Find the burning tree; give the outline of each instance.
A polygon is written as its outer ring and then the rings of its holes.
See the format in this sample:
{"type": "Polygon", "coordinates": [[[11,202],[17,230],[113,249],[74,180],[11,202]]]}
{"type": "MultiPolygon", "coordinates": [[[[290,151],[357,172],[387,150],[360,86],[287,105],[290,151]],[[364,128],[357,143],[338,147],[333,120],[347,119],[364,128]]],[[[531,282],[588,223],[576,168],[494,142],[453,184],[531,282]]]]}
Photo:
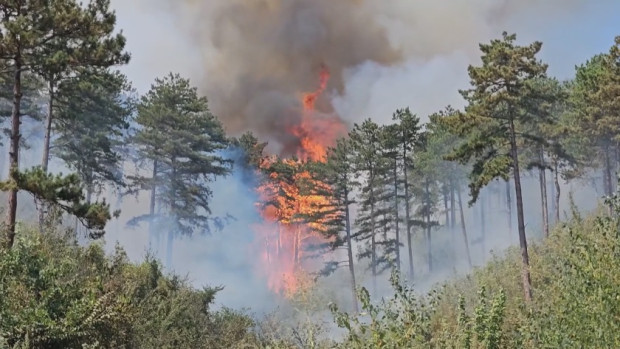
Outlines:
{"type": "Polygon", "coordinates": [[[264,243],[263,261],[265,265],[263,269],[267,273],[269,288],[275,292],[290,295],[296,292],[300,285],[296,275],[307,272],[303,265],[313,258],[323,254],[317,252],[323,251],[333,245],[335,239],[331,236],[328,224],[337,214],[332,194],[332,189],[319,175],[321,166],[326,160],[328,147],[334,144],[336,139],[344,133],[344,125],[336,118],[323,115],[315,111],[315,103],[326,88],[329,78],[329,71],[323,66],[320,72],[320,86],[316,91],[302,95],[301,100],[302,107],[300,119],[298,123],[289,127],[288,131],[299,139],[299,146],[296,150],[297,157],[286,159],[275,157],[263,158],[259,165],[264,178],[258,189],[260,199],[258,206],[265,223],[254,228],[259,232],[264,243]]]}
{"type": "Polygon", "coordinates": [[[264,234],[265,251],[264,260],[267,264],[267,270],[271,271],[269,278],[269,287],[274,291],[287,294],[294,293],[298,287],[296,273],[303,273],[302,261],[318,256],[315,252],[322,250],[327,247],[328,241],[326,237],[326,223],[332,216],[329,186],[312,175],[308,168],[314,162],[303,162],[296,159],[281,159],[274,157],[265,160],[261,167],[267,177],[259,187],[260,199],[259,207],[266,224],[259,228],[264,234]]]}

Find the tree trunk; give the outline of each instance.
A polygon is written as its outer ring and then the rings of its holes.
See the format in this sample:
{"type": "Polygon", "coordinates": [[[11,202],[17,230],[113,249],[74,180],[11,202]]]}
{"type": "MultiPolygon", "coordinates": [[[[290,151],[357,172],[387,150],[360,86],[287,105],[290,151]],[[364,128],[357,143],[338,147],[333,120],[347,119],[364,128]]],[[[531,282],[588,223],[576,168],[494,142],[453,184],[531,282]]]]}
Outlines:
{"type": "Polygon", "coordinates": [[[561,191],[559,181],[559,174],[557,160],[554,166],[555,167],[554,172],[554,176],[555,198],[555,216],[556,224],[559,224],[560,220],[560,199],[561,191]]]}
{"type": "Polygon", "coordinates": [[[613,193],[612,172],[612,167],[611,160],[609,154],[609,147],[606,147],[604,156],[605,156],[605,187],[606,195],[610,197],[613,193]]]}
{"type": "Polygon", "coordinates": [[[429,183],[427,179],[425,184],[426,198],[426,239],[427,249],[428,261],[429,273],[432,273],[433,269],[432,260],[432,255],[431,232],[431,211],[430,207],[431,205],[430,198],[430,194],[429,183]]]}
{"type": "Polygon", "coordinates": [[[395,244],[396,262],[396,266],[399,274],[401,270],[400,245],[400,236],[399,223],[400,219],[399,212],[398,187],[398,177],[397,168],[398,164],[397,161],[394,161],[393,175],[394,179],[394,210],[395,216],[395,244]]]}
{"type": "MultiPolygon", "coordinates": [[[[546,171],[544,167],[539,169],[539,176],[541,196],[542,212],[542,218],[543,232],[545,238],[549,236],[549,224],[548,211],[547,192],[546,171]]],[[[544,156],[541,149],[539,156],[542,165],[544,163],[544,156]]]]}
{"type": "Polygon", "coordinates": [[[486,246],[486,224],[485,209],[485,205],[486,195],[484,191],[481,191],[479,199],[480,219],[481,237],[480,244],[481,242],[482,258],[483,262],[486,262],[487,251],[486,246]]]}
{"type": "Polygon", "coordinates": [[[75,219],[74,230],[76,239],[78,238],[80,233],[79,224],[79,219],[76,215],[75,219]]]}
{"type": "Polygon", "coordinates": [[[17,172],[19,168],[19,144],[21,136],[20,131],[20,124],[21,110],[20,112],[22,93],[21,78],[22,66],[21,57],[18,55],[14,60],[15,68],[14,75],[13,98],[13,102],[11,120],[11,129],[9,157],[10,158],[9,179],[13,184],[9,190],[8,201],[8,212],[6,224],[7,228],[6,245],[8,249],[12,248],[14,242],[17,205],[17,197],[18,189],[14,186],[17,179],[17,172]]]}
{"type": "Polygon", "coordinates": [[[466,252],[469,267],[471,268],[472,266],[471,256],[469,246],[469,242],[466,228],[465,219],[462,200],[461,194],[461,190],[460,185],[457,189],[457,193],[459,206],[461,226],[466,252]]]}
{"type": "Polygon", "coordinates": [[[48,87],[49,91],[49,98],[48,109],[45,124],[45,128],[43,149],[43,153],[41,165],[43,171],[47,173],[49,161],[50,148],[51,138],[51,134],[53,118],[53,105],[55,94],[54,88],[54,84],[51,80],[48,87]]]}
{"type": "MultiPolygon", "coordinates": [[[[551,190],[550,191],[551,198],[549,203],[551,207],[551,211],[549,215],[549,219],[550,225],[551,226],[557,225],[558,222],[555,216],[556,207],[556,203],[555,199],[556,195],[556,188],[554,184],[554,182],[550,183],[548,183],[547,191],[551,190]],[[553,214],[553,216],[550,215],[553,214]]],[[[554,167],[551,171],[551,173],[555,174],[555,164],[554,167]]],[[[555,182],[555,175],[554,176],[554,180],[555,182]]]]}
{"type": "Polygon", "coordinates": [[[443,193],[444,208],[445,214],[445,226],[448,227],[450,226],[450,215],[448,199],[449,199],[448,189],[446,188],[444,188],[443,193]]]}
{"type": "Polygon", "coordinates": [[[353,254],[352,247],[352,242],[350,218],[349,206],[348,195],[348,191],[349,190],[345,189],[345,224],[347,239],[347,245],[348,261],[349,271],[351,279],[351,287],[353,307],[355,313],[359,313],[356,290],[356,282],[355,275],[353,254]]]}
{"type": "Polygon", "coordinates": [[[169,194],[171,203],[170,204],[170,210],[169,217],[178,221],[173,225],[175,226],[170,227],[167,235],[166,254],[166,265],[170,270],[172,267],[172,262],[173,244],[175,236],[176,231],[179,227],[180,223],[178,220],[176,209],[176,189],[174,181],[177,178],[176,175],[177,170],[176,165],[176,158],[174,155],[171,159],[171,177],[170,190],[169,194]]]}
{"type": "Polygon", "coordinates": [[[5,176],[4,170],[5,172],[6,157],[6,153],[4,152],[0,152],[0,178],[4,179],[4,174],[5,176]]]}
{"type": "Polygon", "coordinates": [[[277,254],[276,254],[279,260],[280,257],[282,252],[282,224],[278,224],[276,225],[277,227],[277,254]]]}
{"type": "Polygon", "coordinates": [[[403,173],[405,196],[405,213],[407,236],[408,259],[409,261],[409,276],[411,282],[414,278],[414,268],[412,248],[411,219],[410,221],[410,206],[409,187],[407,171],[407,151],[406,146],[407,145],[403,144],[403,173]]]}
{"type": "Polygon", "coordinates": [[[530,272],[529,267],[529,257],[525,230],[523,206],[522,193],[520,177],[517,142],[516,141],[516,133],[514,121],[510,119],[510,134],[511,152],[513,163],[513,172],[515,184],[515,189],[517,209],[518,228],[519,238],[522,260],[522,280],[525,299],[527,302],[531,302],[532,298],[532,289],[530,272]]]}
{"type": "Polygon", "coordinates": [[[92,200],[93,189],[91,185],[87,185],[86,192],[86,202],[87,204],[91,204],[92,200]]]}
{"type": "Polygon", "coordinates": [[[300,251],[299,251],[301,235],[301,226],[300,224],[296,224],[294,239],[293,244],[294,242],[294,246],[293,262],[294,270],[297,270],[299,263],[299,255],[300,251]]]}
{"type": "Polygon", "coordinates": [[[152,178],[153,182],[151,190],[150,200],[149,207],[149,248],[154,249],[156,254],[159,247],[157,242],[157,246],[153,247],[153,243],[157,240],[155,236],[159,233],[155,229],[155,210],[156,200],[157,186],[155,182],[156,181],[158,166],[158,161],[154,159],[153,165],[152,178]]]}
{"type": "Polygon", "coordinates": [[[512,244],[513,233],[512,216],[512,208],[511,189],[510,180],[506,180],[506,202],[507,206],[508,222],[508,226],[509,236],[511,244],[512,244]]]}
{"type": "Polygon", "coordinates": [[[457,243],[455,221],[455,204],[454,181],[451,175],[450,176],[448,189],[449,193],[450,207],[450,218],[449,229],[451,241],[452,249],[453,256],[452,257],[453,267],[456,268],[457,264],[457,243]]]}
{"type": "Polygon", "coordinates": [[[375,225],[375,215],[374,198],[374,194],[372,188],[371,189],[371,247],[371,267],[372,271],[373,291],[376,295],[377,289],[377,277],[376,248],[375,225]]]}
{"type": "MultiPolygon", "coordinates": [[[[45,123],[44,139],[43,148],[43,153],[42,158],[41,167],[44,173],[48,173],[49,158],[50,146],[51,132],[53,116],[53,105],[55,93],[54,88],[54,84],[51,80],[48,87],[49,93],[49,97],[48,108],[45,123]]],[[[43,232],[44,228],[45,212],[46,214],[47,206],[46,202],[41,202],[39,209],[39,219],[40,231],[43,232]]]]}
{"type": "Polygon", "coordinates": [[[456,217],[455,196],[455,187],[453,179],[451,177],[450,182],[450,204],[451,218],[451,222],[450,226],[453,231],[456,227],[456,217]]]}

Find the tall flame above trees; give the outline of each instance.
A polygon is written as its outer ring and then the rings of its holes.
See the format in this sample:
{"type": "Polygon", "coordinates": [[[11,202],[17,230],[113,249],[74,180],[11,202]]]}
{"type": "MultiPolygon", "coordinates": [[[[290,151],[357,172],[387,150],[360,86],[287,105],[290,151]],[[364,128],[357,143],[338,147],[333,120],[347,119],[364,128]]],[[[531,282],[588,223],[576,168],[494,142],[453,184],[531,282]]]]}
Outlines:
{"type": "Polygon", "coordinates": [[[263,265],[262,269],[267,275],[269,287],[275,292],[290,296],[300,288],[299,274],[308,273],[304,269],[304,265],[317,249],[326,248],[330,243],[327,224],[334,214],[332,207],[331,188],[325,183],[318,179],[313,168],[315,164],[325,162],[328,146],[334,145],[337,138],[343,135],[346,129],[339,119],[316,111],[315,106],[317,101],[326,89],[329,79],[329,73],[326,67],[321,67],[318,90],[301,95],[302,114],[299,123],[288,128],[288,131],[299,139],[299,145],[296,153],[299,158],[283,159],[276,157],[263,159],[260,168],[266,175],[266,179],[258,188],[260,198],[259,209],[265,222],[254,229],[260,234],[264,244],[263,265]]]}

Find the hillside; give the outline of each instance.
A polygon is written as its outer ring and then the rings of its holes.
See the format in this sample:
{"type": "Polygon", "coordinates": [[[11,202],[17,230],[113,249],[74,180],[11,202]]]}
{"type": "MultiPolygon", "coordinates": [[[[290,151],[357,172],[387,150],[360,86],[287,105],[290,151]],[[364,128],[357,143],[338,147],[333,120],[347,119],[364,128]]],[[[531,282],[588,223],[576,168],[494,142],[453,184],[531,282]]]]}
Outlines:
{"type": "Polygon", "coordinates": [[[228,309],[210,310],[209,306],[217,296],[218,288],[194,289],[177,276],[164,274],[158,262],[149,258],[140,264],[129,263],[120,247],[113,256],[105,256],[98,243],[82,248],[60,231],[45,236],[29,230],[20,234],[13,249],[0,251],[0,345],[15,348],[391,348],[608,348],[620,346],[620,218],[620,201],[617,197],[610,202],[616,207],[613,218],[603,213],[582,218],[576,211],[570,221],[554,230],[550,238],[531,247],[531,271],[535,297],[531,304],[524,304],[519,275],[519,250],[510,250],[506,258],[496,258],[464,278],[449,282],[424,297],[416,297],[415,288],[400,282],[396,274],[391,278],[396,291],[393,297],[380,304],[371,304],[367,290],[361,289],[359,294],[363,309],[359,318],[333,309],[334,323],[349,331],[339,344],[328,340],[330,333],[319,331],[321,327],[305,321],[292,331],[285,324],[266,319],[253,319],[249,315],[228,309]]]}

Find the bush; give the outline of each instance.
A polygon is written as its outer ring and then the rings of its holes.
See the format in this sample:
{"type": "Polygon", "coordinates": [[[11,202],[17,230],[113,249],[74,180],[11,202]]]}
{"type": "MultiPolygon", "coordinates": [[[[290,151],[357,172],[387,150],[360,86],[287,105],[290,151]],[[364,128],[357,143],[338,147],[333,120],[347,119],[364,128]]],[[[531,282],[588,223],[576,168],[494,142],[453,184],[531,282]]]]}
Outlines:
{"type": "Polygon", "coordinates": [[[608,200],[614,215],[602,214],[583,219],[577,215],[569,222],[556,228],[548,240],[531,246],[531,271],[535,299],[529,304],[524,302],[520,279],[520,258],[518,249],[509,250],[504,258],[495,258],[466,277],[445,284],[426,295],[418,295],[413,287],[403,284],[395,272],[391,277],[394,295],[374,305],[367,290],[362,288],[358,293],[364,311],[360,314],[348,314],[331,305],[335,323],[346,332],[342,340],[324,338],[326,329],[320,319],[311,316],[322,301],[311,293],[302,294],[293,304],[301,315],[297,322],[273,318],[256,324],[249,316],[226,308],[215,312],[209,308],[220,288],[193,289],[185,280],[164,274],[159,263],[149,257],[141,264],[131,264],[122,249],[107,257],[99,244],[82,247],[55,233],[44,235],[31,232],[21,233],[12,250],[0,250],[0,348],[278,348],[467,348],[620,348],[620,199],[616,196],[608,200]]]}
{"type": "Polygon", "coordinates": [[[25,348],[242,348],[253,343],[254,337],[250,329],[255,325],[248,316],[226,309],[215,312],[208,310],[218,288],[193,289],[184,281],[176,277],[163,275],[160,264],[150,258],[138,265],[129,263],[124,252],[119,247],[111,257],[106,256],[101,246],[94,244],[87,247],[80,247],[55,234],[41,235],[37,233],[27,232],[21,235],[12,249],[0,251],[0,343],[0,347],[25,348]]]}
{"type": "Polygon", "coordinates": [[[557,228],[549,239],[531,246],[531,269],[535,294],[531,305],[524,302],[520,279],[520,258],[518,249],[509,250],[504,259],[495,258],[485,267],[460,280],[450,282],[422,297],[416,296],[413,288],[402,284],[395,273],[391,280],[395,291],[392,297],[376,305],[371,304],[368,291],[362,288],[358,293],[363,306],[363,313],[357,316],[342,313],[334,306],[333,311],[336,323],[348,332],[346,340],[339,345],[343,348],[592,348],[620,348],[620,218],[620,198],[614,197],[607,201],[614,209],[614,216],[601,214],[585,219],[575,216],[572,221],[557,228]]]}

